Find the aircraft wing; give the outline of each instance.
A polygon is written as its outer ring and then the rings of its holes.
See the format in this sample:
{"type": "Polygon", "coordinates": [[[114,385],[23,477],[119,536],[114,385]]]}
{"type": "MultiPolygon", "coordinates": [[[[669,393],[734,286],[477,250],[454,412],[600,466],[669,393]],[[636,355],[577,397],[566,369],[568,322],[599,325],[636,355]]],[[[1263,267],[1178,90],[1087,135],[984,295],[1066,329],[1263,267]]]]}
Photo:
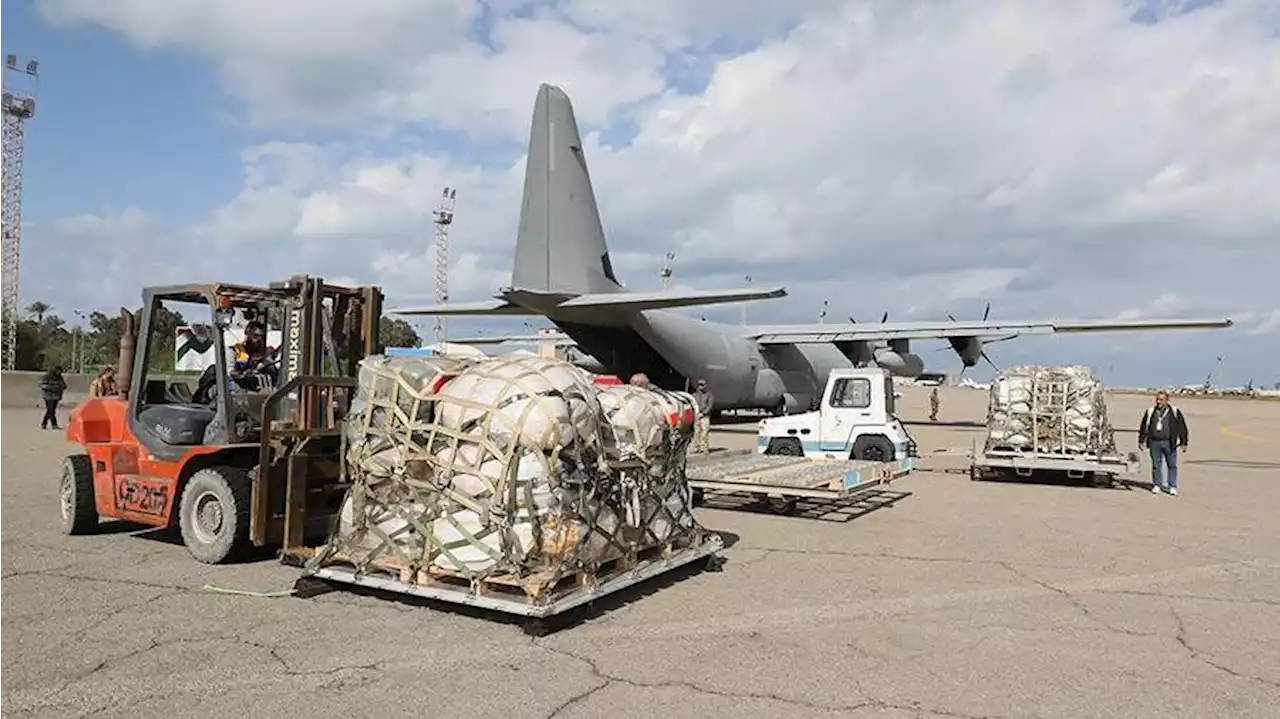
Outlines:
{"type": "Polygon", "coordinates": [[[452,343],[473,345],[500,344],[509,342],[532,343],[552,342],[558,345],[570,345],[575,344],[573,340],[564,335],[541,336],[537,335],[510,335],[506,336],[485,336],[448,340],[452,343]]]}
{"type": "Polygon", "coordinates": [[[686,291],[630,292],[587,294],[577,296],[560,303],[557,308],[602,308],[625,309],[635,311],[740,302],[784,297],[787,293],[784,286],[759,290],[749,289],[686,291]]]}
{"type": "Polygon", "coordinates": [[[420,307],[394,308],[385,310],[386,314],[401,315],[523,315],[531,316],[539,313],[501,299],[494,299],[472,302],[420,307]]]}
{"type": "Polygon", "coordinates": [[[1171,319],[1166,320],[1109,321],[1099,320],[1063,320],[883,323],[877,324],[826,324],[747,327],[745,335],[761,344],[813,344],[846,341],[882,341],[898,339],[920,339],[962,337],[986,337],[1002,335],[1023,335],[1094,332],[1217,329],[1232,327],[1231,319],[1171,319]]]}

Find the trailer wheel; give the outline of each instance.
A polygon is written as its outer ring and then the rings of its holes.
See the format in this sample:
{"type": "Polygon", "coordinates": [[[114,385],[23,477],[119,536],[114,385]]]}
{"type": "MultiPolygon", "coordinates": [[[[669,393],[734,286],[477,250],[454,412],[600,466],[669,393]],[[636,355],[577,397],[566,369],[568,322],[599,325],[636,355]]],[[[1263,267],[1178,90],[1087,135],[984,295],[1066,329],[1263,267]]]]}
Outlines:
{"type": "Polygon", "coordinates": [[[247,470],[228,466],[219,466],[198,470],[187,482],[181,497],[179,520],[182,538],[191,555],[201,563],[216,564],[226,562],[240,551],[247,542],[249,533],[251,484],[247,470]]]}
{"type": "Polygon", "coordinates": [[[691,502],[693,507],[701,507],[705,502],[704,490],[700,488],[693,488],[691,492],[691,502]]]}
{"type": "Polygon", "coordinates": [[[894,458],[894,449],[892,443],[886,438],[882,436],[864,436],[857,439],[853,446],[853,459],[881,462],[890,461],[894,458]]]}
{"type": "Polygon", "coordinates": [[[792,437],[784,437],[771,439],[766,449],[766,454],[789,456],[804,456],[803,447],[799,439],[792,437]]]}
{"type": "Polygon", "coordinates": [[[60,503],[63,532],[68,535],[79,535],[88,533],[97,526],[99,519],[95,504],[92,463],[89,457],[84,454],[66,456],[60,486],[60,503]]]}

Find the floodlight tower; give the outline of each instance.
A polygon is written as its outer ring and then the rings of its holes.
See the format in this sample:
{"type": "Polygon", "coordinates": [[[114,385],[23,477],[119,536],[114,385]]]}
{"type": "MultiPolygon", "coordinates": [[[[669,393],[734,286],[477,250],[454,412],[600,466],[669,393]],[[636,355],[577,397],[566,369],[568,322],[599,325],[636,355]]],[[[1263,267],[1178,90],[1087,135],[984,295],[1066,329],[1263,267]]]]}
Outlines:
{"type": "MultiPolygon", "coordinates": [[[[439,207],[434,212],[436,256],[435,298],[437,303],[441,305],[448,303],[448,280],[449,230],[454,218],[454,208],[457,188],[444,187],[439,207]]],[[[444,315],[437,315],[434,324],[434,332],[437,350],[441,350],[446,339],[446,328],[444,315]]]]}
{"type": "Polygon", "coordinates": [[[673,274],[673,269],[672,265],[675,255],[672,251],[665,254],[664,263],[660,274],[662,290],[665,290],[669,288],[671,278],[673,274]]]}
{"type": "Polygon", "coordinates": [[[35,110],[35,91],[38,79],[38,60],[28,60],[24,68],[19,68],[17,55],[9,54],[4,58],[2,99],[0,109],[3,113],[3,165],[2,188],[3,196],[0,223],[3,239],[3,286],[2,311],[7,321],[4,331],[2,364],[5,370],[14,370],[16,361],[16,330],[19,312],[21,209],[25,121],[33,119],[35,110]],[[21,80],[21,85],[10,81],[21,80]]]}

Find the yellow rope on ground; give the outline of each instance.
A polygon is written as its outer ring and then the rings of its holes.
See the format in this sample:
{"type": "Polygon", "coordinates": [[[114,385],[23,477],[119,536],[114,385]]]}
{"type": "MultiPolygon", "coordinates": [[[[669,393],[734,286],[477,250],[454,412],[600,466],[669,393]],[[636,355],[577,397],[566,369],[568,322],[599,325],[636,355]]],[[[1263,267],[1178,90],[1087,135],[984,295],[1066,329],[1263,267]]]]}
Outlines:
{"type": "Polygon", "coordinates": [[[270,592],[264,592],[226,588],[210,584],[207,584],[202,587],[203,591],[223,594],[254,597],[257,598],[275,598],[292,596],[296,593],[294,589],[270,592]]]}

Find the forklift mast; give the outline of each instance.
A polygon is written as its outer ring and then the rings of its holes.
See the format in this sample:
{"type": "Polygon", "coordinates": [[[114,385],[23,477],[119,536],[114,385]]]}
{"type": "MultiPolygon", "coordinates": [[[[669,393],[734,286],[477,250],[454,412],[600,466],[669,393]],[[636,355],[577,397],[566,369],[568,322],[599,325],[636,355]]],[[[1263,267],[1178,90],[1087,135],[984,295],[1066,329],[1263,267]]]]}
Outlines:
{"type": "MultiPolygon", "coordinates": [[[[329,376],[355,378],[362,357],[381,352],[379,340],[383,296],[378,287],[344,287],[325,284],[322,279],[304,276],[270,284],[270,289],[286,291],[291,298],[284,304],[281,331],[282,339],[279,386],[283,387],[300,378],[329,376]]],[[[301,389],[306,383],[298,382],[299,386],[281,398],[274,419],[297,428],[317,428],[324,425],[322,406],[301,389]]]]}

